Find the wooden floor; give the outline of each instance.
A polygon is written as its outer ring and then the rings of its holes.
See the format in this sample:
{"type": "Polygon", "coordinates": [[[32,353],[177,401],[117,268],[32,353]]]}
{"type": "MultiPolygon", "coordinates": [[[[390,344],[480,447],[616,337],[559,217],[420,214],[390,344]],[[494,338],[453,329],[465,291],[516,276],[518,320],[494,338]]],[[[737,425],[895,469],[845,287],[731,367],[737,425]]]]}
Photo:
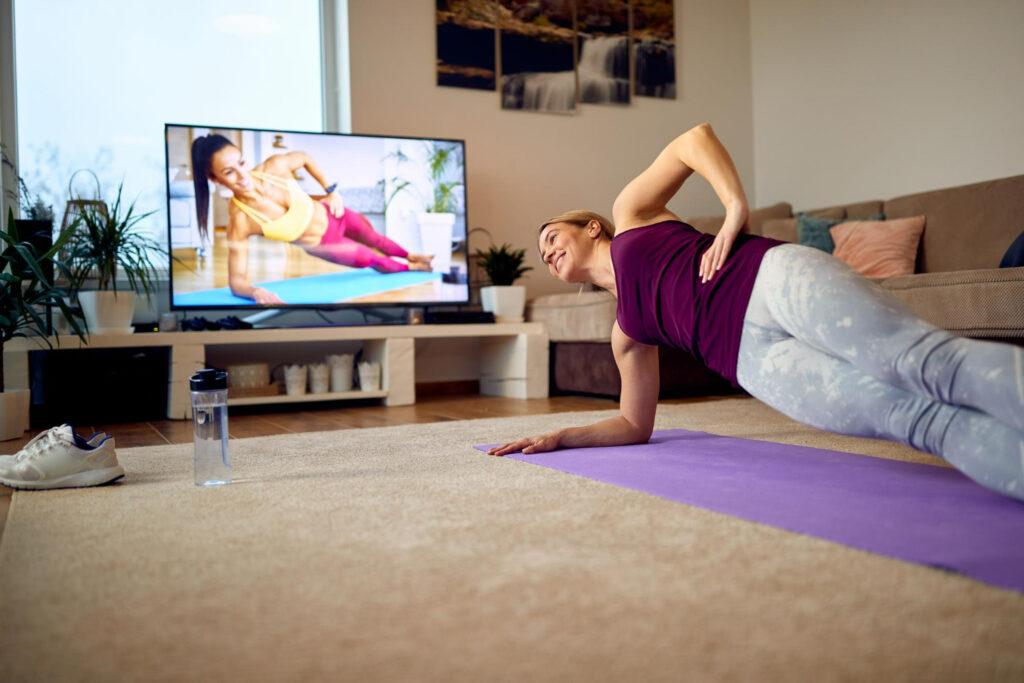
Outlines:
{"type": "MultiPolygon", "coordinates": [[[[575,411],[611,409],[617,407],[617,401],[594,398],[567,396],[526,400],[474,395],[452,396],[421,396],[414,405],[397,407],[346,404],[342,406],[300,407],[289,410],[260,408],[232,409],[229,418],[229,435],[234,439],[291,433],[372,427],[469,419],[531,415],[575,411]]],[[[115,436],[117,448],[123,448],[192,442],[192,422],[161,420],[157,421],[116,424],[76,425],[76,430],[85,437],[100,429],[115,436]]],[[[21,439],[0,442],[0,454],[14,454],[37,434],[28,431],[21,439]]],[[[0,485],[0,536],[3,531],[13,490],[0,485]]]]}

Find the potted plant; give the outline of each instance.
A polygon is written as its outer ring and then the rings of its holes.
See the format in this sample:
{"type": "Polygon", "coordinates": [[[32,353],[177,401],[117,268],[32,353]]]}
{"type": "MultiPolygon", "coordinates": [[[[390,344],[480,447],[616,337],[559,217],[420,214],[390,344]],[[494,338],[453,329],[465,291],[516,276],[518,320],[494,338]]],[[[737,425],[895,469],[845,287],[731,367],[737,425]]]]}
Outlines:
{"type": "Polygon", "coordinates": [[[450,179],[448,174],[452,168],[462,168],[461,149],[457,144],[437,141],[423,141],[422,160],[414,165],[409,156],[400,148],[388,155],[400,170],[408,164],[414,170],[421,170],[425,161],[429,195],[421,191],[422,185],[403,175],[391,178],[391,192],[385,203],[385,211],[395,197],[404,192],[412,192],[421,208],[415,215],[422,252],[435,256],[432,263],[434,272],[446,273],[450,271],[453,231],[459,199],[458,191],[463,185],[461,177],[450,179]]]}
{"type": "Polygon", "coordinates": [[[80,216],[80,227],[68,237],[65,258],[70,269],[70,282],[84,313],[90,333],[101,334],[132,333],[131,324],[137,292],[144,292],[148,298],[153,293],[156,269],[151,259],[153,253],[162,251],[159,243],[134,229],[138,223],[153,213],[135,214],[134,202],[124,211],[122,205],[123,182],[119,187],[113,205],[105,212],[89,206],[80,216]],[[118,289],[119,274],[127,278],[128,289],[118,289]],[[95,289],[86,289],[86,285],[94,285],[95,289]]]}
{"type": "MultiPolygon", "coordinates": [[[[40,195],[31,191],[22,177],[18,174],[17,167],[7,154],[6,147],[0,144],[0,153],[3,165],[10,169],[16,183],[16,189],[5,193],[8,200],[19,203],[21,217],[15,219],[19,238],[33,243],[37,250],[45,251],[51,243],[54,219],[53,207],[46,203],[40,195]]],[[[52,270],[49,263],[43,263],[45,272],[52,280],[52,270]]]]}
{"type": "MultiPolygon", "coordinates": [[[[46,275],[44,265],[48,263],[55,265],[62,274],[69,274],[67,268],[53,257],[65,244],[71,234],[71,228],[63,232],[45,252],[39,253],[35,245],[20,234],[18,222],[14,218],[13,211],[9,211],[6,228],[0,228],[0,327],[0,359],[5,343],[16,337],[39,336],[50,346],[49,332],[40,307],[57,306],[73,331],[84,341],[84,330],[80,323],[83,314],[80,309],[67,303],[67,291],[54,285],[52,278],[46,275]]],[[[0,441],[20,437],[28,426],[29,389],[7,390],[4,382],[3,365],[0,361],[0,441]]]]}
{"type": "Polygon", "coordinates": [[[493,312],[496,322],[522,322],[525,305],[525,287],[512,285],[515,281],[533,268],[523,266],[525,255],[525,249],[512,249],[510,244],[506,243],[498,247],[491,246],[487,251],[477,249],[474,255],[487,275],[490,285],[481,288],[481,303],[485,311],[493,312]]]}

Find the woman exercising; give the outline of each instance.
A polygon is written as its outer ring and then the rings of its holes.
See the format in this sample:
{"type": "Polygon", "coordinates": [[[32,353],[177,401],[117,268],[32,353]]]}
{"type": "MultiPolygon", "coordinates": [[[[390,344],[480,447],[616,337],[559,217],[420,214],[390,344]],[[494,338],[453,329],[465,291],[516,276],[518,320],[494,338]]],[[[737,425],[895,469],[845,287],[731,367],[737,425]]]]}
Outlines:
{"type": "Polygon", "coordinates": [[[240,150],[224,136],[212,134],[198,137],[192,144],[191,153],[199,231],[205,240],[208,234],[209,179],[232,191],[233,197],[229,206],[228,245],[228,278],[231,291],[237,296],[249,298],[260,304],[285,304],[274,292],[250,284],[248,276],[248,238],[254,235],[295,244],[308,253],[336,264],[358,268],[371,267],[380,272],[389,273],[410,270],[430,271],[431,257],[409,253],[395,242],[376,232],[368,220],[358,212],[345,208],[334,185],[329,186],[321,169],[307,153],[295,152],[272,155],[249,171],[240,150]],[[303,167],[325,190],[325,196],[316,201],[301,189],[291,174],[303,167]],[[390,257],[405,258],[408,264],[397,261],[390,257]]]}
{"type": "Polygon", "coordinates": [[[648,168],[625,187],[612,206],[614,226],[598,214],[571,210],[542,224],[538,244],[551,274],[565,282],[592,282],[617,296],[617,319],[612,330],[612,347],[622,380],[620,415],[597,423],[517,440],[488,451],[493,456],[519,451],[527,454],[563,448],[647,443],[652,433],[659,392],[658,344],[681,348],[770,406],[813,427],[850,435],[894,440],[943,457],[974,481],[1004,494],[1024,501],[1024,350],[1015,346],[961,338],[919,319],[879,288],[821,250],[745,234],[749,206],[732,160],[708,124],[701,124],[675,139],[648,168]],[[708,179],[727,211],[718,236],[700,233],[665,207],[693,171],[708,179]]]}

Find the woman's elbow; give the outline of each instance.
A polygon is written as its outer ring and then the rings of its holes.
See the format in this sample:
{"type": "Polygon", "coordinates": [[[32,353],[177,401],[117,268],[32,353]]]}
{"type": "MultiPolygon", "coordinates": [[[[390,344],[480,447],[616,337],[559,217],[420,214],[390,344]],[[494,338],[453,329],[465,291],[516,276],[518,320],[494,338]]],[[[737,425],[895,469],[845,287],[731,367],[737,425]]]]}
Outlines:
{"type": "Polygon", "coordinates": [[[653,435],[653,429],[647,429],[638,431],[635,437],[635,444],[639,445],[648,443],[653,435]]]}

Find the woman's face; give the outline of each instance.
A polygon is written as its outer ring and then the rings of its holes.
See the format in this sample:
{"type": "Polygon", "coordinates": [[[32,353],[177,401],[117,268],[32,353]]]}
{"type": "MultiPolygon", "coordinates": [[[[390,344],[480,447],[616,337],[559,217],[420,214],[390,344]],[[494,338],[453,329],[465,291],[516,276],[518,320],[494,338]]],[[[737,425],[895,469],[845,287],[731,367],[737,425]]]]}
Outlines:
{"type": "Polygon", "coordinates": [[[222,148],[212,155],[210,163],[210,173],[211,179],[220,184],[235,194],[245,194],[253,189],[253,182],[248,170],[246,162],[242,157],[240,150],[231,144],[222,148]]]}
{"type": "Polygon", "coordinates": [[[568,223],[554,223],[544,227],[539,236],[539,246],[543,260],[554,277],[566,282],[585,282],[587,277],[580,270],[589,251],[592,247],[592,241],[588,235],[591,226],[582,227],[568,223]]]}

